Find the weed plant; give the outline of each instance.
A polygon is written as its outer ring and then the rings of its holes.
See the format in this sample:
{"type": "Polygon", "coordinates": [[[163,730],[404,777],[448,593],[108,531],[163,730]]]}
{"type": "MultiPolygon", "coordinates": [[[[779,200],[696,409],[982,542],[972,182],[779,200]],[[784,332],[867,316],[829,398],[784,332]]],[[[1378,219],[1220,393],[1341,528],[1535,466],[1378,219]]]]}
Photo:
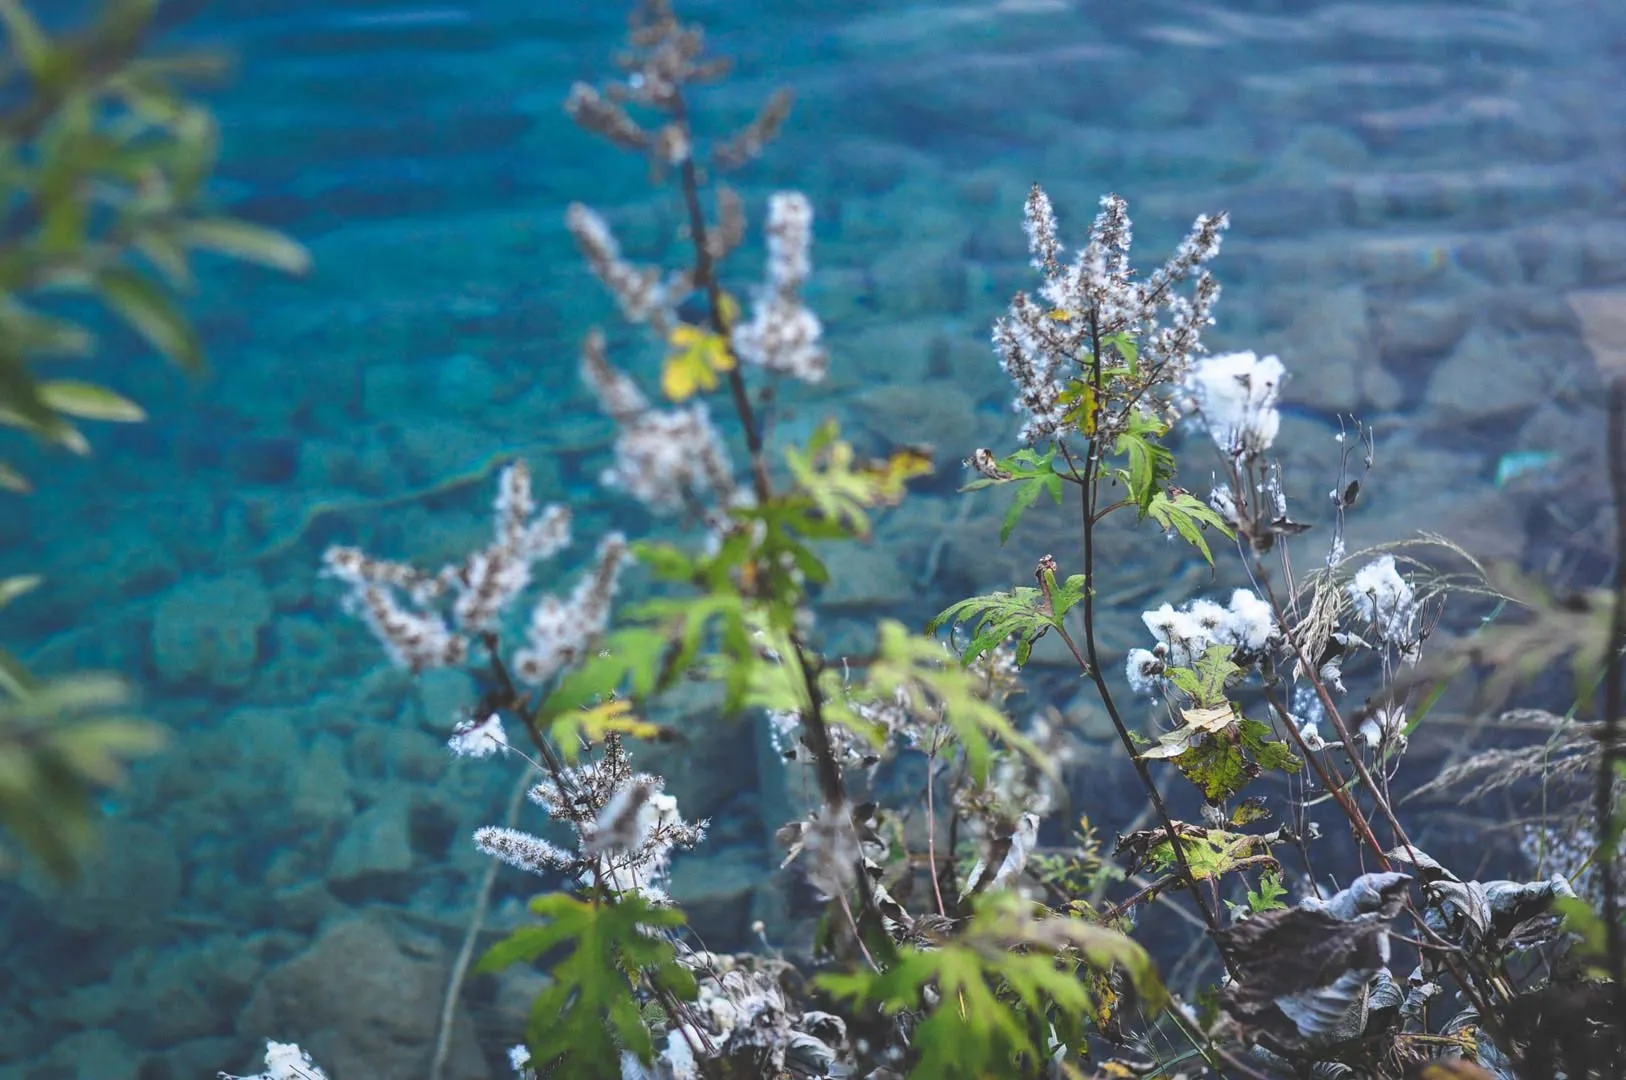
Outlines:
{"type": "MultiPolygon", "coordinates": [[[[1010,492],[1005,541],[1021,544],[1023,511],[1047,498],[1077,513],[1076,547],[1032,556],[1032,579],[953,604],[923,630],[881,620],[866,656],[821,652],[814,595],[931,462],[915,448],[868,460],[828,420],[801,446],[767,440],[776,380],[820,381],[829,367],[819,318],[803,302],[815,222],[806,196],[779,191],[765,201],[766,268],[742,293],[723,274],[746,233],[747,201],[718,178],[748,165],[772,139],[791,103],[777,94],[745,128],[713,143],[691,124],[690,96],[728,69],[662,0],[644,0],[613,80],[574,88],[565,107],[581,126],[644,160],[681,198],[691,258],[675,269],[631,262],[598,212],[573,205],[567,221],[584,257],[628,320],[666,345],[659,379],[649,387],[618,365],[598,331],[582,344],[581,374],[617,431],[605,485],[691,527],[686,542],[601,537],[595,560],[568,594],[531,596],[532,566],[569,542],[569,510],[537,505],[523,461],[500,475],[491,542],[453,565],[429,570],[338,547],[324,567],[401,667],[469,666],[484,690],[454,727],[452,748],[521,771],[525,795],[572,838],[559,845],[510,821],[480,829],[473,841],[495,859],[537,874],[553,888],[530,905],[536,919],[484,953],[473,972],[537,963],[549,973],[511,1062],[523,1077],[869,1077],[1611,1077],[1625,1060],[1613,778],[1620,751],[1618,688],[1592,728],[1563,727],[1579,771],[1597,774],[1590,907],[1563,873],[1529,881],[1468,881],[1413,842],[1390,784],[1450,665],[1430,667],[1431,636],[1454,592],[1498,593],[1490,569],[1436,572],[1424,556],[1458,557],[1441,545],[1347,552],[1342,515],[1361,498],[1376,444],[1366,426],[1345,425],[1343,470],[1330,491],[1333,523],[1311,565],[1274,450],[1286,364],[1272,355],[1209,353],[1202,342],[1221,292],[1213,272],[1228,218],[1205,214],[1161,267],[1133,269],[1129,206],[1109,194],[1073,249],[1044,189],[1034,186],[1024,212],[1036,286],[1013,297],[991,336],[1022,424],[1019,446],[964,449],[970,488],[1010,492]],[[688,823],[660,777],[635,770],[639,740],[682,738],[649,719],[649,705],[676,683],[708,679],[728,715],[769,715],[791,767],[810,771],[818,806],[780,831],[786,855],[827,909],[813,955],[717,955],[695,946],[665,885],[670,853],[704,843],[705,823],[688,823]],[[1048,636],[1064,648],[1106,715],[1151,807],[1106,853],[1087,821],[1062,852],[1037,852],[1040,825],[1057,808],[1067,731],[1017,695],[1034,645],[1048,636]],[[1184,597],[1144,613],[1145,645],[1117,657],[1100,642],[1100,529],[1112,517],[1235,565],[1250,584],[1220,598],[1184,597]],[[1143,912],[1172,905],[1195,921],[1220,977],[1208,985],[1167,986],[1136,935],[1143,912]],[[1361,872],[1345,879],[1323,861],[1309,805],[1333,805],[1359,848],[1361,872]],[[904,755],[923,761],[926,781],[915,799],[873,785],[876,764],[904,755]],[[617,582],[627,559],[638,559],[661,585],[649,600],[616,607],[617,582]],[[1198,433],[1176,458],[1175,429],[1198,433]]],[[[297,1046],[271,1044],[267,1077],[321,1074],[297,1046]]],[[[1583,674],[1618,684],[1618,624],[1583,674]]],[[[469,965],[460,964],[448,994],[448,1016],[469,965]]]]}

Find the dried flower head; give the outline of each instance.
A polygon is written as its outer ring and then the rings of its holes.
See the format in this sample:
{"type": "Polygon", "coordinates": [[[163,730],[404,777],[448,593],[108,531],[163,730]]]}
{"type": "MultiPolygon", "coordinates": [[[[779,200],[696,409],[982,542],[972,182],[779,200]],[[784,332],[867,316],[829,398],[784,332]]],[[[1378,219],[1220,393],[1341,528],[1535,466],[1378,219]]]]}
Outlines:
{"type": "Polygon", "coordinates": [[[1250,351],[1203,358],[1191,368],[1187,381],[1194,407],[1219,449],[1229,457],[1250,459],[1270,449],[1281,424],[1277,400],[1286,369],[1276,356],[1260,358],[1250,351]]]}

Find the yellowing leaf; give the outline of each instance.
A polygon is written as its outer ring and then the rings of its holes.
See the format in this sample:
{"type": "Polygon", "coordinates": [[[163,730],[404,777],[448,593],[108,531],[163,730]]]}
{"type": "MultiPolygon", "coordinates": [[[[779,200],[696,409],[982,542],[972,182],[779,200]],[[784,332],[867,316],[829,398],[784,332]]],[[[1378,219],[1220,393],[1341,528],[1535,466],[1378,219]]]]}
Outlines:
{"type": "Polygon", "coordinates": [[[582,742],[596,742],[613,732],[640,739],[656,739],[665,735],[667,730],[659,725],[639,717],[634,713],[630,700],[615,698],[583,710],[563,713],[554,719],[551,734],[566,756],[573,760],[582,742]]]}
{"type": "Polygon", "coordinates": [[[663,368],[661,382],[663,392],[670,401],[681,402],[697,392],[714,390],[719,386],[718,373],[731,370],[734,366],[734,358],[726,339],[721,335],[692,324],[679,324],[668,336],[669,351],[663,368]]]}
{"type": "Polygon", "coordinates": [[[1229,703],[1208,708],[1187,708],[1181,710],[1182,718],[1188,726],[1204,732],[1214,732],[1222,730],[1227,727],[1236,719],[1236,715],[1229,703]]]}
{"type": "Polygon", "coordinates": [[[38,390],[41,400],[52,409],[76,418],[116,422],[139,422],[145,420],[146,415],[139,405],[104,387],[76,380],[57,380],[40,383],[38,390]]]}

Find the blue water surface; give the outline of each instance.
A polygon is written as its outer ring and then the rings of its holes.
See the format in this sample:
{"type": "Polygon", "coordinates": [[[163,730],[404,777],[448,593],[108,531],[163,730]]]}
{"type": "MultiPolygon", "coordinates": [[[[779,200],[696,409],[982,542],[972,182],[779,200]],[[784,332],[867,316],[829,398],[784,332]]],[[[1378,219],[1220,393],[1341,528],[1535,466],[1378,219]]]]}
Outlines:
{"type": "MultiPolygon", "coordinates": [[[[603,211],[632,258],[681,264],[683,208],[639,161],[576,129],[560,107],[573,81],[603,76],[625,28],[620,2],[220,0],[169,9],[166,44],[220,48],[237,59],[230,86],[211,92],[223,126],[220,202],[309,245],[316,269],[305,279],[210,263],[191,301],[213,368],[189,380],[115,334],[91,373],[146,405],[149,424],[95,429],[87,460],[6,445],[43,489],[0,510],[0,572],[41,571],[48,585],[7,611],[7,638],[42,672],[108,668],[132,679],[174,742],[109,801],[105,852],[79,888],[65,894],[32,877],[0,885],[0,1077],[183,1078],[252,1070],[264,1037],[305,1043],[337,1078],[425,1076],[443,989],[485,865],[468,832],[502,816],[513,773],[448,755],[443,737],[478,685],[462,673],[398,673],[318,572],[322,550],[338,542],[435,567],[486,540],[496,465],[524,455],[541,499],[573,506],[576,544],[542,570],[543,586],[568,588],[602,532],[677,533],[599,483],[614,433],[576,379],[578,342],[592,325],[606,326],[615,361],[653,385],[660,347],[621,322],[562,225],[576,200],[603,211]]],[[[783,137],[733,177],[756,224],[772,190],[805,190],[817,212],[811,302],[824,319],[833,367],[821,386],[784,388],[772,413],[775,439],[800,439],[828,415],[866,452],[930,443],[939,468],[866,546],[836,557],[818,631],[832,653],[861,649],[882,614],[916,624],[957,597],[1027,581],[1039,555],[1073,551],[1072,519],[1042,510],[1008,547],[996,543],[1004,496],[954,494],[975,447],[1013,448],[1017,425],[987,331],[1014,291],[1034,285],[1020,221],[1023,196],[1039,180],[1077,243],[1107,190],[1129,199],[1141,267],[1157,265],[1201,212],[1229,210],[1233,225],[1214,268],[1225,289],[1210,347],[1279,353],[1293,374],[1280,444],[1302,519],[1318,520],[1338,463],[1338,416],[1356,413],[1376,430],[1380,467],[1351,526],[1351,545],[1438,529],[1480,554],[1584,580],[1604,542],[1600,365],[1626,356],[1584,313],[1626,308],[1626,10],[1597,0],[1000,2],[707,2],[681,7],[737,65],[731,79],[694,93],[697,127],[726,134],[782,84],[798,95],[783,137]]],[[[672,888],[714,948],[803,938],[811,902],[780,864],[772,835],[808,798],[752,723],[725,723],[702,689],[684,689],[666,708],[691,743],[639,752],[713,837],[677,865],[672,888]]],[[[1207,569],[1187,550],[1124,528],[1103,538],[1108,651],[1140,645],[1139,611],[1210,586],[1207,569]]],[[[534,983],[515,975],[472,982],[457,1014],[448,1078],[500,1075],[534,983]]],[[[1053,704],[1076,719],[1086,760],[1115,760],[1073,685],[1041,650],[1025,712],[1053,704]]],[[[1103,768],[1077,795],[1105,830],[1128,826],[1143,797],[1103,768]]],[[[490,925],[511,926],[535,884],[505,871],[496,881],[490,925]]],[[[726,268],[740,292],[762,273],[756,237],[726,268]]]]}

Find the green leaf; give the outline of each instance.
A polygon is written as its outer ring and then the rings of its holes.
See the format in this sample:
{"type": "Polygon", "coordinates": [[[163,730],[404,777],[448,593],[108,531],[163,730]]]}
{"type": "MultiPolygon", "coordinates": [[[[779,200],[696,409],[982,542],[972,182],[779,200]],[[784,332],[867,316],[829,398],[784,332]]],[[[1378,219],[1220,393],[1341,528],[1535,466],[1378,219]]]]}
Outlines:
{"type": "Polygon", "coordinates": [[[81,419],[116,422],[142,422],[147,416],[140,407],[123,396],[101,386],[74,380],[54,380],[40,383],[39,394],[47,405],[61,413],[81,419]]]}
{"type": "Polygon", "coordinates": [[[1148,1014],[1153,1016],[1169,1000],[1144,949],[1124,935],[1074,917],[1044,917],[1012,894],[992,894],[980,900],[971,921],[954,936],[931,950],[900,949],[897,961],[883,972],[867,970],[818,976],[817,984],[831,996],[861,1005],[876,1005],[891,1015],[910,1010],[916,1015],[910,1080],[981,1080],[993,1076],[1028,1075],[1048,1057],[1048,1033],[1055,1026],[1081,1031],[1085,1024],[1109,1019],[1110,1010],[1095,1011],[1109,972],[1120,971],[1128,977],[1148,1014]]]}
{"type": "Polygon", "coordinates": [[[102,272],[97,279],[101,296],[123,319],[155,349],[184,368],[195,371],[201,369],[204,360],[196,333],[161,289],[151,281],[129,270],[114,269],[102,272]]]}
{"type": "Polygon", "coordinates": [[[0,0],[0,21],[4,24],[11,48],[30,74],[42,82],[46,81],[51,69],[54,50],[49,40],[27,9],[17,0],[0,0]]]}
{"type": "Polygon", "coordinates": [[[1150,510],[1154,497],[1174,474],[1174,455],[1157,440],[1167,433],[1168,426],[1158,418],[1137,412],[1130,415],[1127,428],[1115,441],[1113,455],[1127,455],[1128,469],[1120,473],[1128,485],[1130,498],[1144,518],[1150,510]]]}
{"type": "Polygon", "coordinates": [[[620,1056],[625,1049],[647,1065],[653,1060],[653,1041],[640,1009],[638,986],[655,983],[684,1001],[694,999],[694,978],[679,965],[667,933],[683,925],[684,917],[675,907],[656,907],[635,892],[618,899],[579,900],[565,893],[550,893],[532,900],[531,910],[543,920],[542,925],[521,927],[486,952],[474,971],[493,972],[515,963],[534,961],[561,948],[567,952],[549,966],[550,981],[533,1001],[525,1034],[532,1065],[540,1075],[596,1077],[621,1075],[620,1056]]]}
{"type": "Polygon", "coordinates": [[[40,585],[44,579],[39,575],[16,575],[6,578],[0,578],[0,609],[4,608],[17,598],[32,591],[40,585]]]}
{"type": "Polygon", "coordinates": [[[1170,493],[1156,490],[1143,510],[1143,518],[1149,516],[1166,530],[1173,530],[1201,553],[1207,563],[1213,565],[1212,554],[1203,533],[1204,527],[1211,527],[1230,539],[1234,535],[1221,516],[1211,507],[1188,492],[1181,490],[1170,493]]]}
{"type": "MultiPolygon", "coordinates": [[[[991,738],[996,738],[1024,755],[1046,774],[1055,776],[1056,763],[1016,730],[1004,714],[982,697],[983,681],[968,670],[935,638],[911,634],[899,623],[887,619],[878,625],[878,654],[866,671],[864,680],[842,693],[839,681],[827,691],[833,719],[856,731],[863,725],[840,702],[866,700],[891,703],[906,699],[923,720],[940,716],[962,744],[972,779],[979,784],[986,777],[992,754],[991,738]]],[[[827,672],[835,680],[840,680],[840,672],[827,672]]]]}
{"type": "Polygon", "coordinates": [[[178,239],[189,246],[261,265],[295,275],[305,275],[311,268],[311,256],[304,246],[277,231],[233,218],[212,217],[191,219],[182,223],[177,230],[178,239]]]}
{"type": "Polygon", "coordinates": [[[967,665],[1013,637],[1017,639],[1018,663],[1025,663],[1033,643],[1049,631],[1061,627],[1061,617],[1082,598],[1087,582],[1083,575],[1073,575],[1058,585],[1051,575],[1052,607],[1046,610],[1043,591],[1033,587],[1018,587],[1009,592],[986,594],[959,601],[935,616],[926,626],[927,633],[935,633],[945,626],[970,626],[973,638],[961,650],[962,664],[967,665]]]}
{"type": "Polygon", "coordinates": [[[1280,874],[1274,871],[1267,870],[1261,875],[1258,890],[1249,890],[1246,895],[1246,901],[1249,912],[1255,914],[1271,910],[1281,909],[1287,906],[1280,901],[1288,892],[1282,882],[1280,874]]]}
{"type": "Polygon", "coordinates": [[[0,461],[0,488],[18,494],[26,494],[33,490],[27,478],[3,461],[0,461]]]}

